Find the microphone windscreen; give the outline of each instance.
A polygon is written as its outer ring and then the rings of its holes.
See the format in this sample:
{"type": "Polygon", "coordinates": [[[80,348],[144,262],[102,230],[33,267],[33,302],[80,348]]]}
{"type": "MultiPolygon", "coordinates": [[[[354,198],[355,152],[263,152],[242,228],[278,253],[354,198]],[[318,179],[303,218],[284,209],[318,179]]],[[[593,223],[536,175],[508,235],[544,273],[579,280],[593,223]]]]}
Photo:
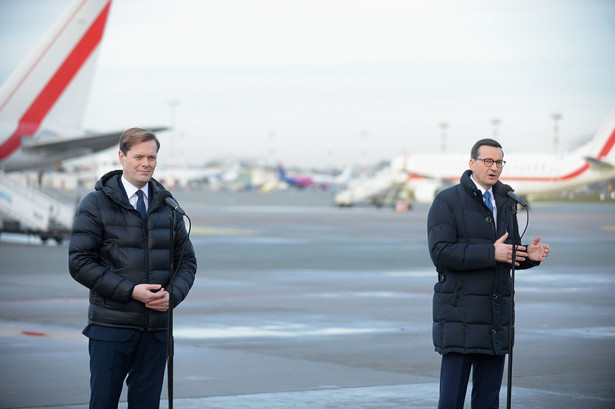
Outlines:
{"type": "Polygon", "coordinates": [[[168,198],[172,198],[172,194],[167,190],[163,190],[158,193],[158,202],[161,204],[165,204],[165,200],[168,198]]]}

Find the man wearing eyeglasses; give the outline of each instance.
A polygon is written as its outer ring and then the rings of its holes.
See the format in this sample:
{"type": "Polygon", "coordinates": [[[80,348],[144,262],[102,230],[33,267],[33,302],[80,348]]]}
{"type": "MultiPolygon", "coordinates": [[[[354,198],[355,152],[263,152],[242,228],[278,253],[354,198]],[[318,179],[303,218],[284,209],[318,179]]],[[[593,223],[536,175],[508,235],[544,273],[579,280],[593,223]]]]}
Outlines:
{"type": "MultiPolygon", "coordinates": [[[[481,139],[472,147],[468,170],[463,173],[460,183],[439,193],[434,200],[428,215],[428,242],[430,255],[438,273],[438,281],[434,286],[433,309],[433,340],[436,351],[442,355],[440,379],[439,409],[463,409],[471,369],[473,374],[472,409],[498,408],[505,358],[509,350],[510,313],[512,306],[511,294],[512,240],[514,234],[519,244],[519,232],[513,228],[513,207],[517,204],[505,194],[511,188],[498,180],[506,163],[501,145],[493,139],[481,139]]],[[[531,268],[543,261],[549,252],[549,245],[540,242],[539,236],[528,245],[518,246],[514,263],[517,269],[531,268]]]]}

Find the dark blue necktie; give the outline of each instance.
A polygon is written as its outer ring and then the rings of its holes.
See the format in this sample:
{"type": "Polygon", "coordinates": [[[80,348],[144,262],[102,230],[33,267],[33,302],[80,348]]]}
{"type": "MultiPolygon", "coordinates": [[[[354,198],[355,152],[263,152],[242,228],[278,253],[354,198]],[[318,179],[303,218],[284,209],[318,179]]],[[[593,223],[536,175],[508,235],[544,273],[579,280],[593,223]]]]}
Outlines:
{"type": "Polygon", "coordinates": [[[141,214],[143,221],[146,222],[146,210],[143,191],[139,190],[138,189],[137,194],[138,198],[136,207],[137,211],[141,214]]]}
{"type": "Polygon", "coordinates": [[[493,208],[491,200],[491,195],[489,191],[486,191],[483,196],[484,202],[491,212],[493,212],[493,208]]]}

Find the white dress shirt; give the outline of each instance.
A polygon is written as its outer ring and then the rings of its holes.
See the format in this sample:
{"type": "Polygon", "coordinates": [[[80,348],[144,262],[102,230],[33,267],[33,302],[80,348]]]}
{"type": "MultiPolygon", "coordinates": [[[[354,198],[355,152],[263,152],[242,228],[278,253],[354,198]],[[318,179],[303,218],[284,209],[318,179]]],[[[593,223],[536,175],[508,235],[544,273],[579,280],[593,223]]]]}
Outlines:
{"type": "Polygon", "coordinates": [[[138,197],[137,192],[139,190],[143,191],[144,195],[145,208],[148,209],[148,185],[144,186],[143,188],[139,189],[133,185],[129,182],[122,175],[121,179],[128,198],[131,205],[136,209],[138,197]]]}

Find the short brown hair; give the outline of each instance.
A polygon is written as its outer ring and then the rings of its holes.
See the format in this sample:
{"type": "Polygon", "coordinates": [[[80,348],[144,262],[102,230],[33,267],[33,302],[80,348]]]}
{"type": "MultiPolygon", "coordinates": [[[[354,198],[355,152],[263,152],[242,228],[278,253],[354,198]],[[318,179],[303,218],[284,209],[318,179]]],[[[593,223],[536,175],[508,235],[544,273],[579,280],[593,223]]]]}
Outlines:
{"type": "Polygon", "coordinates": [[[135,145],[139,143],[154,140],[157,146],[157,153],[160,148],[160,143],[159,141],[153,132],[146,129],[138,128],[130,128],[123,132],[120,138],[119,143],[119,148],[125,156],[127,152],[135,145]]]}
{"type": "Polygon", "coordinates": [[[476,142],[472,148],[471,151],[471,158],[475,160],[478,159],[478,152],[481,146],[490,146],[494,147],[499,148],[503,151],[501,144],[493,139],[488,138],[486,139],[482,139],[476,142]]]}

